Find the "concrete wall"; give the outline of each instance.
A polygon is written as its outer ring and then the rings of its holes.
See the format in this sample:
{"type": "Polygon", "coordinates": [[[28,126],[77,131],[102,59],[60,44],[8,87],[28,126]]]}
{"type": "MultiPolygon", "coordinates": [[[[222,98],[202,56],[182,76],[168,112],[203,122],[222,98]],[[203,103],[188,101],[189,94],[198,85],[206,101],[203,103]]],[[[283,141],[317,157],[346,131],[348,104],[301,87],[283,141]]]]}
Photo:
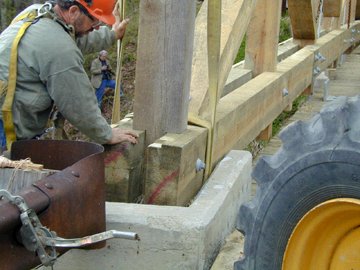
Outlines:
{"type": "Polygon", "coordinates": [[[80,270],[118,269],[131,270],[144,269],[148,270],[201,269],[209,269],[226,237],[234,230],[239,205],[250,198],[252,160],[251,153],[244,151],[230,151],[228,155],[220,162],[193,202],[189,207],[180,207],[117,203],[106,203],[107,223],[107,229],[136,232],[140,237],[140,241],[117,239],[108,240],[105,248],[98,250],[72,250],[59,258],[54,267],[57,270],[80,270]]]}

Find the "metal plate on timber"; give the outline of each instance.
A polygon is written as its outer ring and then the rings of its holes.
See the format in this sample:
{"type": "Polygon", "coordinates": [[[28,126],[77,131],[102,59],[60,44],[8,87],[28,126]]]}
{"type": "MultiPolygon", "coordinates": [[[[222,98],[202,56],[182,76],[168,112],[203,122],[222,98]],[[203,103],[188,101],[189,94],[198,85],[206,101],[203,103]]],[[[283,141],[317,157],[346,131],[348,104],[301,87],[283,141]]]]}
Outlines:
{"type": "MultiPolygon", "coordinates": [[[[24,190],[19,193],[25,200],[29,207],[34,209],[38,215],[43,226],[48,227],[51,231],[55,231],[60,238],[76,238],[98,233],[106,230],[105,215],[105,195],[104,174],[103,149],[102,145],[84,142],[68,141],[32,140],[15,142],[12,148],[11,158],[15,160],[29,158],[35,163],[43,164],[45,168],[61,170],[36,182],[33,186],[24,190]]],[[[3,200],[0,203],[0,265],[8,269],[28,269],[41,263],[38,257],[33,253],[26,250],[16,239],[16,234],[21,225],[18,208],[3,200]]],[[[104,247],[105,242],[90,246],[94,248],[104,247]]],[[[68,249],[58,249],[59,253],[63,253],[68,249]]]]}

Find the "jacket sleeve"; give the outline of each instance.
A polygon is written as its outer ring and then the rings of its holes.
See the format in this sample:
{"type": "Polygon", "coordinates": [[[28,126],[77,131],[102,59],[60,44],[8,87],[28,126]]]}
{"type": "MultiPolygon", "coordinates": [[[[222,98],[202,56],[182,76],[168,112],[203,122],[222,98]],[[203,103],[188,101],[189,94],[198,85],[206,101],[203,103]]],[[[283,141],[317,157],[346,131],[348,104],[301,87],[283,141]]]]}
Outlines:
{"type": "Polygon", "coordinates": [[[48,92],[57,107],[64,117],[72,124],[84,134],[96,142],[102,144],[107,143],[111,138],[112,134],[112,130],[106,120],[101,114],[93,88],[85,71],[82,64],[82,56],[80,50],[71,50],[69,47],[62,57],[57,57],[57,62],[58,68],[53,69],[49,67],[50,72],[46,82],[48,92]]]}
{"type": "Polygon", "coordinates": [[[90,53],[111,47],[115,42],[116,41],[114,31],[113,31],[107,26],[102,26],[98,29],[100,30],[95,30],[84,36],[80,38],[77,38],[76,41],[77,45],[84,54],[89,53],[90,53]]]}

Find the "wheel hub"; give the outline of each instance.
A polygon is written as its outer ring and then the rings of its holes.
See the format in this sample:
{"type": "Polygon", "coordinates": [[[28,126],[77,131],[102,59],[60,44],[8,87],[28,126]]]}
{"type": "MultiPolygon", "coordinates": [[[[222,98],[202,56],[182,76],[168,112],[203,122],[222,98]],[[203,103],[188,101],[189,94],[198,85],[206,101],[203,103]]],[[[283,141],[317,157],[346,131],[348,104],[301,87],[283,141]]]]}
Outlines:
{"type": "Polygon", "coordinates": [[[327,201],[318,205],[305,214],[296,226],[288,242],[284,255],[282,270],[339,270],[360,269],[360,199],[341,198],[327,201]]]}

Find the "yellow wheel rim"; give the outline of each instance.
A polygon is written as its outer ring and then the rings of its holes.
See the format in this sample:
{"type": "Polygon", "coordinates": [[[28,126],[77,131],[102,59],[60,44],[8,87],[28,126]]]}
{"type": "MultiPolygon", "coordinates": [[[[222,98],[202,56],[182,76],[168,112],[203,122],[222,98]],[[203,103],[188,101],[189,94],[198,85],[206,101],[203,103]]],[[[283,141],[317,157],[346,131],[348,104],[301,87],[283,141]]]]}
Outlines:
{"type": "Polygon", "coordinates": [[[360,269],[360,200],[354,199],[343,198],[327,201],[317,206],[308,212],[300,221],[296,226],[288,242],[284,255],[282,270],[341,270],[360,269]]]}

